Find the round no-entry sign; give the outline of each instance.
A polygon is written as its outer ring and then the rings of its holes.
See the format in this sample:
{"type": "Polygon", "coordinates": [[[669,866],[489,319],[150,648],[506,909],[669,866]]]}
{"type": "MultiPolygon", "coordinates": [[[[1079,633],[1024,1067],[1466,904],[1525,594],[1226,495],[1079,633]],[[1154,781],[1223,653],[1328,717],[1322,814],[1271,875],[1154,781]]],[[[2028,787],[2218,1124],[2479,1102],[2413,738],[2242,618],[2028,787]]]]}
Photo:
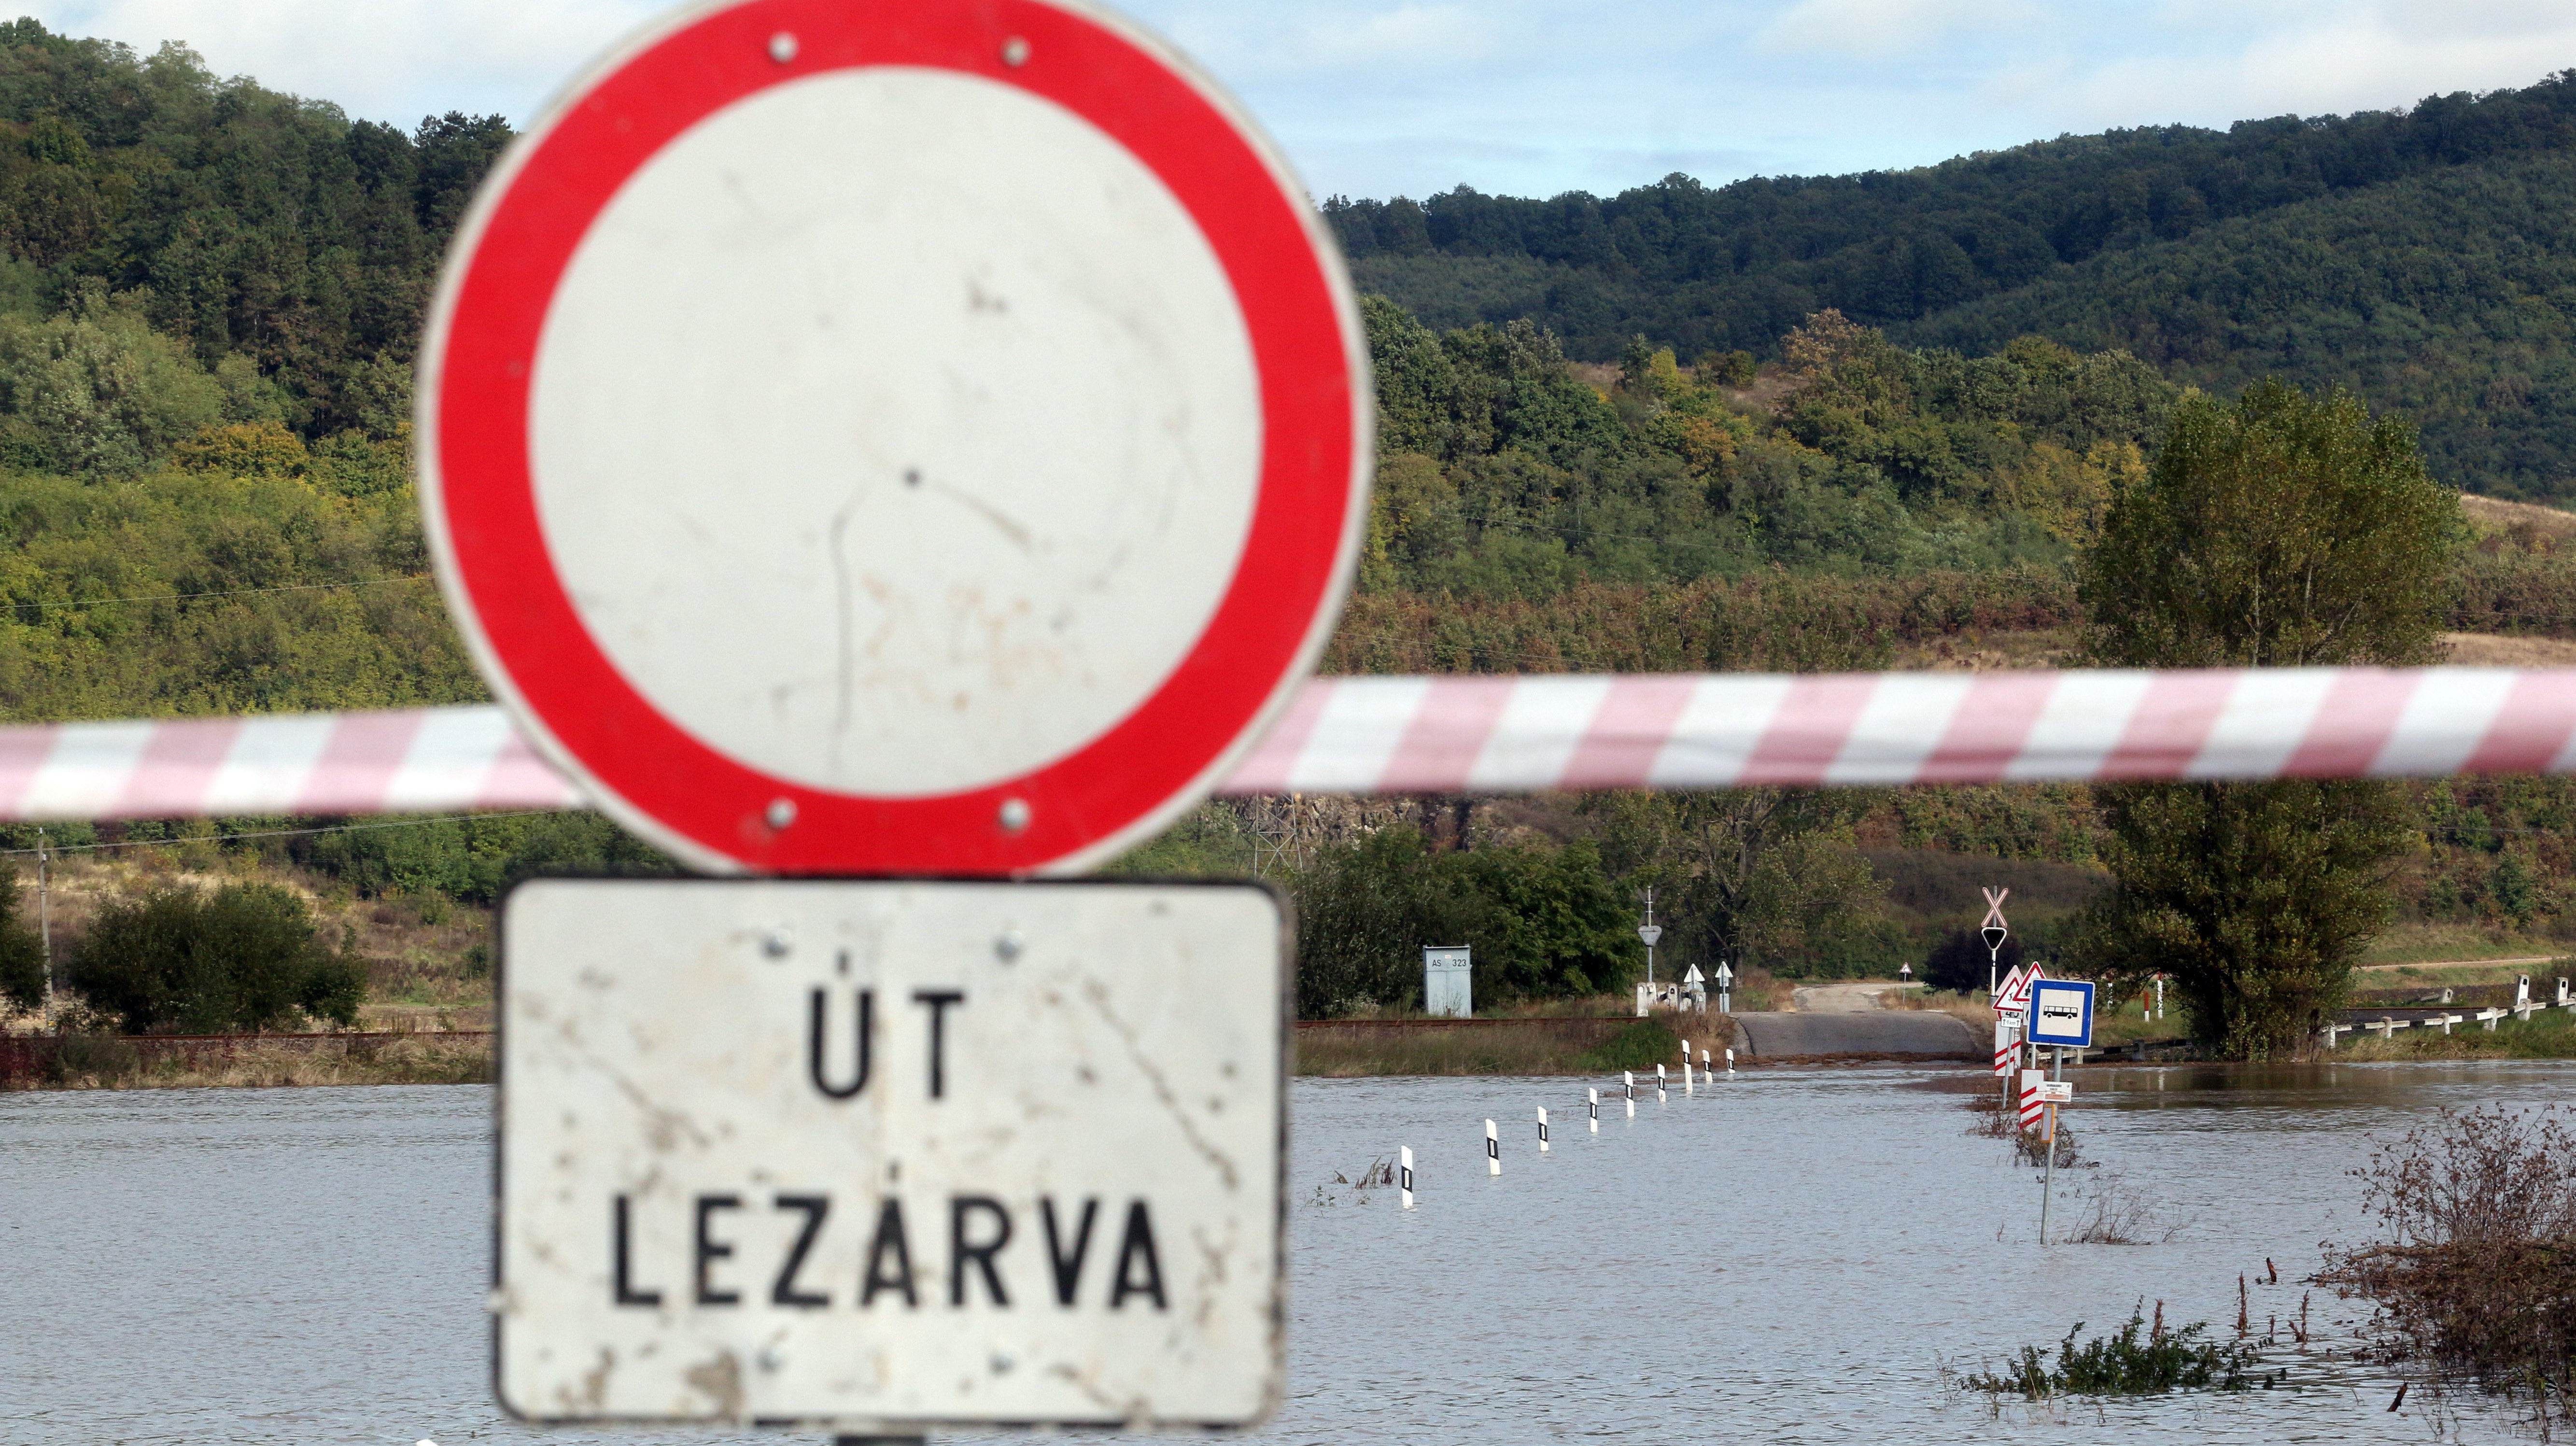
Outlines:
{"type": "Polygon", "coordinates": [[[623,821],[694,865],[719,871],[1001,874],[1075,869],[1139,840],[1201,797],[1285,705],[1335,620],[1364,525],[1372,409],[1358,317],[1335,249],[1290,172],[1240,109],[1174,52],[1117,17],[1084,5],[1024,0],[753,0],[685,9],[637,37],[574,84],[498,165],[461,232],[436,301],[421,363],[420,487],[441,585],[479,666],[540,748],[623,821]]]}

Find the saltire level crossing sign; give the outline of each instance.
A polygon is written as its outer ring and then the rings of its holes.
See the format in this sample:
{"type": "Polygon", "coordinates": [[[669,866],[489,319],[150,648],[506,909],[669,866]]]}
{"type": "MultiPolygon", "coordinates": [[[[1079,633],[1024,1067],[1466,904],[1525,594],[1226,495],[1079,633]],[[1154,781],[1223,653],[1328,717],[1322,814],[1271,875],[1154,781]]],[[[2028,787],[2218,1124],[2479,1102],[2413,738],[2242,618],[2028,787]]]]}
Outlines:
{"type": "Polygon", "coordinates": [[[1333,242],[1280,155],[1229,97],[1161,40],[1081,0],[932,0],[887,7],[822,0],[689,5],[648,26],[574,81],[500,161],[459,231],[423,340],[418,426],[423,511],[444,596],[480,669],[539,751],[619,820],[691,865],[714,872],[1005,875],[1073,871],[1150,835],[1230,772],[1292,699],[1336,621],[1366,519],[1373,403],[1358,312],[1333,242]]]}

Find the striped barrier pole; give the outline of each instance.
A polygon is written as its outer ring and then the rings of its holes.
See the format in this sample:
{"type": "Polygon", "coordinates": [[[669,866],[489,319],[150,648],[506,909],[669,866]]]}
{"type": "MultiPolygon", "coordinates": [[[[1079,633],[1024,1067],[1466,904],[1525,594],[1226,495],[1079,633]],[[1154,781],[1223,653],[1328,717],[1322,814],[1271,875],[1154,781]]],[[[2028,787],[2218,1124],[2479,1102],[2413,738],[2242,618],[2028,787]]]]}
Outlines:
{"type": "Polygon", "coordinates": [[[1541,1154],[1550,1153],[1549,1123],[1546,1108],[1542,1106],[1537,1108],[1538,1149],[1541,1154]]]}
{"type": "Polygon", "coordinates": [[[1587,1087],[1587,1104],[1590,1132],[1597,1135],[1599,1131],[1599,1093],[1597,1088],[1587,1087]]]}
{"type": "Polygon", "coordinates": [[[1414,1164],[1413,1153],[1409,1147],[1401,1147],[1400,1152],[1400,1197],[1402,1210],[1411,1210],[1415,1208],[1414,1189],[1414,1164]]]}
{"type": "Polygon", "coordinates": [[[1485,1120],[1486,1150],[1488,1158],[1490,1176],[1500,1176],[1499,1152],[1499,1140],[1496,1122],[1490,1118],[1485,1120]]]}
{"type": "Polygon", "coordinates": [[[2043,1110],[2039,1087],[2045,1077],[2045,1071],[2040,1069],[2024,1069],[2020,1075],[2018,1121],[2020,1129],[2027,1132],[2040,1122],[2043,1110]]]}

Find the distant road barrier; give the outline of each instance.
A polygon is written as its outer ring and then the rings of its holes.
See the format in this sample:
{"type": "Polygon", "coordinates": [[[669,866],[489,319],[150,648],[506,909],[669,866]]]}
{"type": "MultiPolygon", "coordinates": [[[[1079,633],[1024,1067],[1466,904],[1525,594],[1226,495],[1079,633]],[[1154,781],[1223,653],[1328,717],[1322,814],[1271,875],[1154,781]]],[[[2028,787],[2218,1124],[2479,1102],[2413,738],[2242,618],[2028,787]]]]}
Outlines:
{"type": "MultiPolygon", "coordinates": [[[[2437,668],[1846,674],[1559,675],[1320,678],[1309,683],[1284,720],[1219,789],[1223,794],[1521,792],[1562,789],[2333,777],[2576,772],[2576,670],[2437,668]]],[[[500,708],[485,706],[352,713],[70,724],[0,729],[0,820],[97,819],[583,807],[584,799],[522,740],[500,708]]]]}

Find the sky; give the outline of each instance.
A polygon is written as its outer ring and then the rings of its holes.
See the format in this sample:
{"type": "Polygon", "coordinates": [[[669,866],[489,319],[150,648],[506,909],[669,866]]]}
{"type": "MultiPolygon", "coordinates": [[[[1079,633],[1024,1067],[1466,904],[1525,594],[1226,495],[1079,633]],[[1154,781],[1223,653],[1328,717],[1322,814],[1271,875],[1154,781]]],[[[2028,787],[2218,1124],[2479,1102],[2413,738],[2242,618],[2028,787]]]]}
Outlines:
{"type": "MultiPolygon", "coordinates": [[[[2068,133],[2175,123],[2220,127],[2239,119],[2405,107],[2428,95],[2522,86],[2576,65],[2576,3],[2560,0],[1623,0],[1133,0],[1130,12],[1176,41],[1239,95],[1281,144],[1316,196],[1421,196],[1462,185],[1498,194],[1612,193],[1680,171],[1714,185],[1749,175],[1829,174],[1914,166],[2068,133]]],[[[22,0],[20,9],[63,33],[109,37],[148,50],[169,39],[191,45],[214,71],[338,104],[353,116],[406,123],[453,109],[525,120],[585,61],[663,6],[638,0],[22,0]]]]}

